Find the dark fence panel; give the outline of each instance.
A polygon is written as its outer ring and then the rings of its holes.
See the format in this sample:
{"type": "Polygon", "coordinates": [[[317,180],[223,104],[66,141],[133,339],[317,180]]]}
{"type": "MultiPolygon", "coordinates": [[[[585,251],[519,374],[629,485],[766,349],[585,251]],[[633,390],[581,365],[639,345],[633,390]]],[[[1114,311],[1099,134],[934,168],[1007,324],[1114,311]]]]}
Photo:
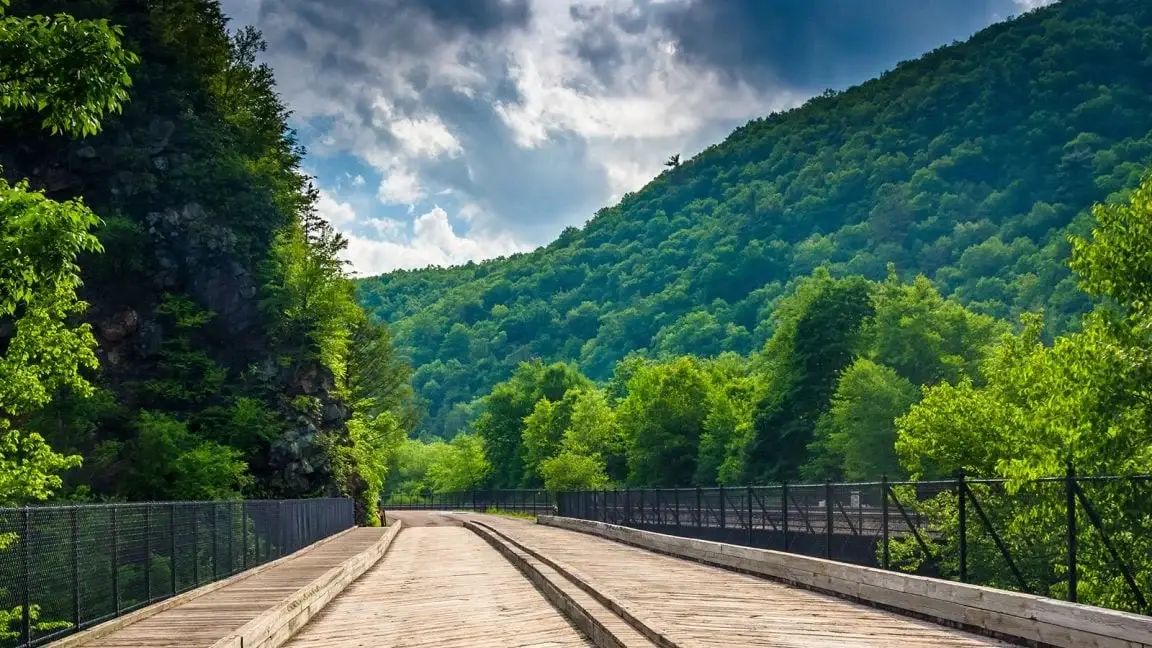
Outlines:
{"type": "Polygon", "coordinates": [[[945,481],[800,484],[686,489],[632,489],[555,493],[558,515],[600,521],[668,534],[782,551],[984,585],[1142,613],[1152,613],[1152,476],[1078,478],[1071,470],[1063,477],[1017,482],[960,478],[945,481]]]}
{"type": "Polygon", "coordinates": [[[464,510],[478,512],[493,510],[522,513],[534,515],[555,513],[555,498],[545,489],[520,489],[518,490],[480,490],[430,494],[426,495],[393,493],[384,497],[381,505],[384,510],[464,510]]]}
{"type": "Polygon", "coordinates": [[[353,504],[349,498],[270,501],[175,502],[0,508],[0,648],[37,646],[180,593],[276,559],[353,526],[353,504]]]}

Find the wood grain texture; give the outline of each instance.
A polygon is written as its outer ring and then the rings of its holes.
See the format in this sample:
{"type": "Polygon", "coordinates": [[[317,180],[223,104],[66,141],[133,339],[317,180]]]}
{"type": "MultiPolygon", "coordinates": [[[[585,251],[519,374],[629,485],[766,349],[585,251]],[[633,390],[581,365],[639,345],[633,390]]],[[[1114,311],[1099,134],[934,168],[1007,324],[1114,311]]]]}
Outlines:
{"type": "Polygon", "coordinates": [[[354,530],[340,538],[317,547],[287,562],[116,631],[84,645],[89,648],[204,648],[242,626],[290,596],[335,566],[366,549],[381,538],[385,528],[363,528],[354,530]]]}
{"type": "Polygon", "coordinates": [[[592,645],[557,612],[524,576],[478,536],[460,526],[409,527],[400,533],[383,559],[337,598],[285,645],[289,648],[391,648],[395,647],[546,648],[586,647],[592,645]]]}
{"type": "Polygon", "coordinates": [[[679,645],[724,647],[751,646],[802,648],[833,646],[861,648],[928,648],[980,648],[1008,646],[1004,643],[827,596],[726,570],[677,559],[584,534],[493,516],[475,517],[535,551],[577,571],[596,587],[636,610],[679,645]]]}

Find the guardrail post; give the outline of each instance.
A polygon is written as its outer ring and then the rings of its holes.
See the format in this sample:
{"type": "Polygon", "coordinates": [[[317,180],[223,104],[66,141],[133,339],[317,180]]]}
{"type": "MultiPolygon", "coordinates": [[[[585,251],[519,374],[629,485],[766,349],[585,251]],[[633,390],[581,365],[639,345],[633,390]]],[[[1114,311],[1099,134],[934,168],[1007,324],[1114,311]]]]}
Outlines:
{"type": "Polygon", "coordinates": [[[834,536],[834,520],[833,497],[833,488],[831,480],[826,480],[825,485],[825,509],[826,518],[825,523],[826,541],[825,554],[826,558],[831,559],[832,555],[832,548],[834,536]]]}
{"type": "Polygon", "coordinates": [[[1077,554],[1077,536],[1076,483],[1076,476],[1073,464],[1070,461],[1067,467],[1065,481],[1067,528],[1067,554],[1068,588],[1067,599],[1071,602],[1077,602],[1078,575],[1077,554]]]}
{"type": "Polygon", "coordinates": [[[886,570],[889,569],[890,557],[889,532],[888,479],[886,475],[884,475],[881,482],[882,494],[882,502],[881,506],[882,520],[882,552],[881,567],[886,570]]]}
{"type": "Polygon", "coordinates": [[[967,488],[963,468],[957,474],[958,507],[959,523],[959,581],[963,583],[968,583],[967,556],[967,539],[966,528],[967,488]]]}

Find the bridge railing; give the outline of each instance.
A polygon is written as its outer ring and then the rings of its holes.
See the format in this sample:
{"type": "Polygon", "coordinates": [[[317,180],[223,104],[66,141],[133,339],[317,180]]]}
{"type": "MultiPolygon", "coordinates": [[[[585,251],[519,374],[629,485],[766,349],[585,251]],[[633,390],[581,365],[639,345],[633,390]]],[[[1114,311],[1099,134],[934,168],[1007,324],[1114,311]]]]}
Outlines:
{"type": "Polygon", "coordinates": [[[353,502],[349,499],[329,499],[196,502],[165,502],[0,508],[0,648],[36,646],[291,553],[353,526],[353,502]]]}
{"type": "Polygon", "coordinates": [[[1025,481],[983,480],[960,477],[945,481],[799,484],[687,489],[628,489],[556,493],[558,515],[600,521],[674,535],[784,551],[1018,591],[1144,613],[1152,613],[1152,476],[1077,477],[1072,471],[1063,477],[1025,481]]]}
{"type": "Polygon", "coordinates": [[[428,494],[394,493],[384,496],[381,505],[386,512],[390,510],[465,510],[479,512],[494,510],[538,515],[554,513],[556,504],[555,497],[545,489],[511,489],[505,490],[484,489],[478,490],[428,494]]]}

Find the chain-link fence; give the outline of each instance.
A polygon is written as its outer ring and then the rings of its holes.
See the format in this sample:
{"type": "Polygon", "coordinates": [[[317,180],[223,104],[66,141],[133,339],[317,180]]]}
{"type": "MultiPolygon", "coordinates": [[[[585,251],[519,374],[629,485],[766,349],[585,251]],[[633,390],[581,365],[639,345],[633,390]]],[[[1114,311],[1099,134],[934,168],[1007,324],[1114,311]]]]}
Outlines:
{"type": "Polygon", "coordinates": [[[478,490],[429,494],[416,494],[394,493],[384,496],[381,506],[386,510],[465,510],[479,512],[491,510],[515,512],[537,515],[555,513],[555,500],[548,491],[543,489],[478,490]]]}
{"type": "Polygon", "coordinates": [[[270,501],[178,502],[0,508],[0,648],[37,646],[183,592],[280,557],[353,526],[353,502],[349,498],[270,501]]]}
{"type": "Polygon", "coordinates": [[[1142,613],[1152,612],[1147,600],[1152,596],[1152,476],[1080,478],[1070,471],[1065,477],[1018,482],[959,478],[944,481],[839,483],[684,489],[630,489],[556,493],[557,514],[669,534],[777,550],[1001,588],[1142,613]]]}

